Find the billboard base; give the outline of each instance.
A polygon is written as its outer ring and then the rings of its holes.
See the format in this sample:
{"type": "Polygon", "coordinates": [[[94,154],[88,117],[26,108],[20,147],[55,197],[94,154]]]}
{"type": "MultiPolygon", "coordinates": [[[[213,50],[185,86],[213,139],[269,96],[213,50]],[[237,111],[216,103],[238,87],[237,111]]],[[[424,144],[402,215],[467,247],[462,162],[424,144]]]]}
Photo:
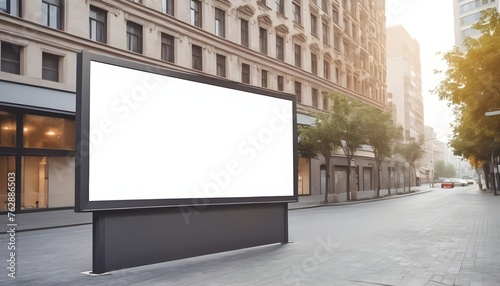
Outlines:
{"type": "Polygon", "coordinates": [[[262,204],[215,205],[140,209],[112,210],[93,212],[93,274],[100,274],[115,270],[163,262],[226,251],[276,243],[288,243],[288,203],[264,203],[262,204]]]}

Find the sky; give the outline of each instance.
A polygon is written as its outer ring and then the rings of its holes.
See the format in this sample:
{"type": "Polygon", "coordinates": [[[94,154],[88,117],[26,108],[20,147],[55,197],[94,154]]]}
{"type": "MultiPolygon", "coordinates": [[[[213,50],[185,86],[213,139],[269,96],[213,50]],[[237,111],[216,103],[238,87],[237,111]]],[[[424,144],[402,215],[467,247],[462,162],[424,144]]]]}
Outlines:
{"type": "Polygon", "coordinates": [[[424,124],[433,127],[436,133],[436,137],[442,141],[446,142],[447,135],[451,135],[452,131],[450,125],[453,120],[453,111],[448,107],[446,102],[440,101],[436,95],[429,91],[433,89],[445,78],[443,76],[434,74],[434,69],[446,71],[447,67],[446,63],[442,60],[442,56],[435,53],[440,52],[444,53],[452,50],[455,44],[454,35],[453,0],[386,0],[386,26],[402,25],[410,35],[413,38],[417,40],[420,46],[421,73],[422,79],[422,94],[424,101],[424,124]]]}

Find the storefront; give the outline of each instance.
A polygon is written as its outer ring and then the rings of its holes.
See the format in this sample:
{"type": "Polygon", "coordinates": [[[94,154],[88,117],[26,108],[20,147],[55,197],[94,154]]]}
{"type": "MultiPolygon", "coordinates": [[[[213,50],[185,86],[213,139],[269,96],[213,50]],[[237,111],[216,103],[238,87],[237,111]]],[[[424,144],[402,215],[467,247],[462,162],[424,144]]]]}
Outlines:
{"type": "Polygon", "coordinates": [[[4,179],[0,180],[0,211],[6,211],[8,206],[8,191],[15,191],[15,205],[16,211],[24,210],[69,207],[74,206],[74,181],[75,125],[74,116],[55,114],[10,108],[0,107],[0,176],[4,179]],[[14,189],[11,182],[15,182],[14,189]]]}

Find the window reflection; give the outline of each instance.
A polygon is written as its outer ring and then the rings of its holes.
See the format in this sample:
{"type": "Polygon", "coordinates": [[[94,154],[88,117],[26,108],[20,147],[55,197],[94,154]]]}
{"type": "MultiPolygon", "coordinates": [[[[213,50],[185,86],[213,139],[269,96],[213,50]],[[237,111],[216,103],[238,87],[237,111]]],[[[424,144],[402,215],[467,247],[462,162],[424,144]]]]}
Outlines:
{"type": "Polygon", "coordinates": [[[16,143],[16,116],[13,114],[7,112],[1,111],[0,112],[0,146],[5,147],[15,147],[16,143]]]}
{"type": "Polygon", "coordinates": [[[24,122],[23,132],[24,136],[24,147],[29,148],[61,149],[68,150],[75,150],[75,122],[71,120],[61,118],[57,118],[33,115],[24,115],[24,122]]]}

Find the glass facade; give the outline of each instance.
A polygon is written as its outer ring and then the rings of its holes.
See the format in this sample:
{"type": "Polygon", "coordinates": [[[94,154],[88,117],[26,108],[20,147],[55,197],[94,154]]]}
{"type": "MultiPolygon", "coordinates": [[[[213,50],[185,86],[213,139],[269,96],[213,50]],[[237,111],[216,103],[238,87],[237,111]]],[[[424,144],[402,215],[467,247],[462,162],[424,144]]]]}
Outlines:
{"type": "Polygon", "coordinates": [[[0,212],[9,210],[14,207],[10,199],[15,194],[15,211],[52,208],[69,207],[74,206],[75,164],[74,152],[75,148],[75,120],[69,116],[64,116],[41,114],[31,114],[27,112],[15,110],[4,110],[0,109],[0,169],[0,212]]]}

